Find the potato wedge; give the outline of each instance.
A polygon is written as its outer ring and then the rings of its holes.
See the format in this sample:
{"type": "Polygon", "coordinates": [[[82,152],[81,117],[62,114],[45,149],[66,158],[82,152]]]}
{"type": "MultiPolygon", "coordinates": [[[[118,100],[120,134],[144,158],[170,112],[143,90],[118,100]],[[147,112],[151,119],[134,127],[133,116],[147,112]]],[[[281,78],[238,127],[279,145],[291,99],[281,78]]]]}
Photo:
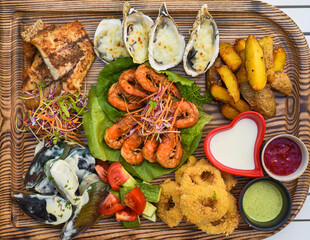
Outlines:
{"type": "Polygon", "coordinates": [[[270,83],[271,88],[285,95],[290,96],[292,91],[292,83],[287,74],[283,72],[275,72],[274,77],[274,81],[270,83]]]}
{"type": "Polygon", "coordinates": [[[221,86],[222,84],[221,78],[216,69],[216,67],[220,67],[222,64],[221,58],[219,57],[218,56],[214,63],[208,70],[206,73],[206,89],[209,91],[214,84],[219,85],[221,86]]]}
{"type": "Polygon", "coordinates": [[[240,95],[238,83],[236,77],[229,67],[225,65],[223,65],[219,67],[216,67],[217,72],[218,72],[226,86],[231,97],[232,96],[234,100],[234,102],[236,102],[240,99],[240,95]]]}
{"type": "Polygon", "coordinates": [[[232,120],[238,116],[241,113],[232,107],[226,104],[224,104],[223,106],[222,104],[221,111],[222,115],[226,118],[230,120],[232,120]]]}
{"type": "Polygon", "coordinates": [[[242,60],[242,64],[240,65],[239,69],[245,68],[245,49],[244,49],[240,51],[239,54],[242,60]]]}
{"type": "Polygon", "coordinates": [[[268,83],[271,83],[273,81],[274,77],[274,65],[273,46],[273,41],[270,36],[265,36],[265,37],[259,40],[259,42],[263,50],[264,57],[267,74],[267,79],[268,83]]]}
{"type": "Polygon", "coordinates": [[[236,76],[237,78],[238,85],[239,84],[241,84],[245,82],[248,82],[247,76],[247,72],[246,72],[245,68],[243,68],[239,70],[236,76]]]}
{"type": "Polygon", "coordinates": [[[265,86],[267,82],[267,78],[266,69],[263,52],[262,48],[259,43],[254,36],[250,35],[249,36],[246,41],[246,45],[245,50],[246,59],[245,64],[247,72],[247,77],[250,84],[253,89],[257,91],[262,90],[265,86]]]}
{"type": "Polygon", "coordinates": [[[235,49],[238,53],[243,50],[245,49],[245,41],[246,43],[245,39],[235,39],[234,47],[235,49]]]}
{"type": "Polygon", "coordinates": [[[228,43],[224,43],[224,42],[219,44],[219,53],[223,61],[230,67],[232,71],[236,71],[239,67],[241,65],[242,61],[241,57],[240,57],[232,45],[228,43]]]}
{"type": "Polygon", "coordinates": [[[285,66],[286,54],[286,53],[283,47],[280,47],[278,48],[273,51],[274,59],[274,71],[284,72],[283,71],[285,66]]]}
{"type": "Polygon", "coordinates": [[[217,100],[222,102],[228,104],[240,112],[248,111],[252,109],[251,108],[250,105],[243,100],[241,99],[235,103],[233,99],[229,94],[228,90],[222,87],[217,85],[213,85],[211,88],[211,93],[213,97],[217,100]]]}
{"type": "Polygon", "coordinates": [[[274,117],[276,114],[276,106],[275,97],[273,92],[268,84],[267,85],[266,84],[264,89],[258,91],[254,91],[250,85],[249,83],[242,83],[240,86],[240,91],[245,100],[250,104],[252,108],[260,113],[266,119],[274,117]]]}
{"type": "Polygon", "coordinates": [[[211,88],[211,93],[212,95],[215,99],[224,103],[234,102],[233,98],[229,95],[228,90],[223,87],[217,85],[213,85],[211,88]]]}

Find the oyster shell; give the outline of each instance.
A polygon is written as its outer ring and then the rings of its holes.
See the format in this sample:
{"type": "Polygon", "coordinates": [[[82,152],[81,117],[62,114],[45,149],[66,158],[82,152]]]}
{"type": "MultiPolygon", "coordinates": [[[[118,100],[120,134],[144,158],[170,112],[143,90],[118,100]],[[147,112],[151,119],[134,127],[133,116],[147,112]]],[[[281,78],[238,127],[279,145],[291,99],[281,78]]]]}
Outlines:
{"type": "Polygon", "coordinates": [[[61,197],[52,195],[43,195],[22,191],[12,192],[12,197],[18,204],[23,211],[28,215],[34,219],[38,221],[43,223],[57,225],[65,222],[71,217],[72,213],[72,208],[71,204],[61,197]]]}
{"type": "Polygon", "coordinates": [[[196,20],[191,31],[190,38],[185,50],[183,57],[183,66],[186,73],[191,76],[195,77],[206,72],[212,65],[215,61],[217,57],[219,50],[219,32],[216,24],[213,18],[210,14],[207,9],[207,4],[204,4],[197,14],[196,20]]]}
{"type": "Polygon", "coordinates": [[[132,8],[128,2],[125,2],[123,9],[123,32],[124,40],[126,47],[134,62],[140,64],[145,62],[148,58],[148,54],[149,34],[151,27],[153,24],[153,20],[149,17],[143,14],[143,13],[132,8]]]}
{"type": "Polygon", "coordinates": [[[185,43],[184,36],[182,36],[176,24],[168,12],[165,3],[163,3],[159,10],[159,14],[154,24],[151,29],[150,35],[149,46],[149,60],[150,64],[154,69],[158,70],[165,70],[173,67],[177,65],[182,61],[182,57],[184,52],[185,43]]]}
{"type": "Polygon", "coordinates": [[[122,25],[120,19],[103,19],[100,23],[97,28],[94,37],[94,50],[96,54],[100,59],[106,63],[109,63],[119,58],[125,57],[129,56],[123,40],[122,29],[122,25]]]}

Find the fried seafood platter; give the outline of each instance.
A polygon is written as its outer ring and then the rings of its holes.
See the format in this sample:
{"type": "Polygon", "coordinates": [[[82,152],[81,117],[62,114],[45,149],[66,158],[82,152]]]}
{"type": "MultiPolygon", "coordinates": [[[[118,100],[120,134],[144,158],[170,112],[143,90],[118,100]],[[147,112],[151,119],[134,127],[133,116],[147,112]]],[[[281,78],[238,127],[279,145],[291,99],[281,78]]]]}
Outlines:
{"type": "Polygon", "coordinates": [[[26,114],[16,119],[16,126],[22,135],[32,146],[26,144],[25,165],[23,171],[24,179],[19,175],[19,186],[12,192],[14,218],[25,227],[54,228],[58,223],[61,229],[55,234],[63,239],[71,239],[77,236],[96,237],[99,228],[114,234],[122,232],[126,236],[134,232],[152,231],[164,232],[163,238],[181,232],[186,232],[183,238],[191,238],[191,233],[205,239],[222,238],[253,231],[240,216],[238,204],[239,192],[251,178],[234,176],[219,170],[208,161],[203,150],[203,140],[212,129],[226,125],[241,112],[252,110],[261,112],[259,101],[268,104],[266,111],[267,138],[277,131],[287,131],[283,116],[285,97],[277,92],[293,96],[297,81],[291,73],[291,58],[293,49],[282,41],[259,28],[252,31],[247,25],[245,32],[237,36],[227,29],[227,22],[214,4],[203,5],[195,1],[193,11],[179,11],[180,5],[151,2],[152,9],[136,3],[127,3],[104,14],[93,13],[91,20],[87,14],[56,20],[49,14],[38,19],[27,19],[19,37],[24,50],[24,64],[21,90],[26,114]],[[261,86],[256,89],[257,77],[246,70],[255,65],[259,58],[264,60],[264,66],[258,66],[258,72],[267,74],[264,88],[268,93],[259,95],[261,86]],[[253,56],[256,49],[260,49],[259,57],[253,56]],[[48,210],[39,212],[47,206],[55,212],[48,210]],[[42,145],[36,146],[36,138],[42,145]]]}

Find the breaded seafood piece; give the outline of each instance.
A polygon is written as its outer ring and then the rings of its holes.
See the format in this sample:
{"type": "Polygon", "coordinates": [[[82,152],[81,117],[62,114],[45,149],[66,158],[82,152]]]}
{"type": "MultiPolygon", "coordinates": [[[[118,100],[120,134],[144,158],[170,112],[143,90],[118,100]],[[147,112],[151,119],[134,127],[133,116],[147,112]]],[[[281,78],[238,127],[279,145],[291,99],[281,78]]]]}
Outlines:
{"type": "Polygon", "coordinates": [[[214,185],[213,186],[196,186],[189,188],[186,192],[182,191],[180,206],[182,210],[183,215],[187,218],[187,220],[195,224],[204,224],[210,222],[216,221],[223,217],[226,213],[228,209],[228,195],[227,190],[214,185]]]}
{"type": "Polygon", "coordinates": [[[70,91],[75,91],[78,89],[95,57],[92,43],[88,36],[86,31],[82,24],[78,21],[75,21],[64,25],[51,31],[47,28],[40,31],[35,35],[24,38],[25,41],[35,46],[41,54],[54,80],[59,80],[65,76],[64,87],[70,91]]]}
{"type": "Polygon", "coordinates": [[[226,185],[226,189],[227,191],[231,191],[233,187],[234,188],[237,184],[237,181],[235,177],[232,175],[228,173],[224,172],[221,171],[221,174],[224,181],[226,185]]]}
{"type": "Polygon", "coordinates": [[[226,214],[220,219],[216,221],[202,224],[198,224],[198,228],[205,232],[209,234],[218,234],[225,233],[226,235],[230,234],[238,227],[239,221],[240,216],[237,209],[236,200],[232,194],[228,193],[228,209],[226,214]]]}
{"type": "Polygon", "coordinates": [[[168,177],[162,185],[161,183],[162,189],[160,199],[158,203],[157,214],[169,227],[173,227],[178,225],[182,220],[182,212],[180,208],[180,193],[178,184],[176,182],[172,181],[171,181],[168,177]]]}
{"type": "Polygon", "coordinates": [[[184,173],[188,167],[195,165],[197,161],[197,158],[195,156],[191,155],[188,159],[186,163],[187,164],[182,165],[175,173],[175,179],[176,183],[180,184],[182,178],[184,173]]]}

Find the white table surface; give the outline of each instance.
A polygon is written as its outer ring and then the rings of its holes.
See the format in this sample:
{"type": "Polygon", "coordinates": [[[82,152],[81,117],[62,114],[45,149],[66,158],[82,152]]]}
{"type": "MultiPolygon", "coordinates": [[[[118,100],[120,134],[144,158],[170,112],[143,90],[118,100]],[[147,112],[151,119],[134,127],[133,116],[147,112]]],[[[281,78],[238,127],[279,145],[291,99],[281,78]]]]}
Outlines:
{"type": "MultiPolygon", "coordinates": [[[[287,14],[291,18],[292,18],[299,27],[304,34],[308,42],[308,45],[310,45],[310,0],[261,0],[277,7],[287,14]]],[[[308,196],[300,212],[290,224],[282,230],[276,234],[266,239],[269,240],[310,240],[310,190],[308,196]]]]}

